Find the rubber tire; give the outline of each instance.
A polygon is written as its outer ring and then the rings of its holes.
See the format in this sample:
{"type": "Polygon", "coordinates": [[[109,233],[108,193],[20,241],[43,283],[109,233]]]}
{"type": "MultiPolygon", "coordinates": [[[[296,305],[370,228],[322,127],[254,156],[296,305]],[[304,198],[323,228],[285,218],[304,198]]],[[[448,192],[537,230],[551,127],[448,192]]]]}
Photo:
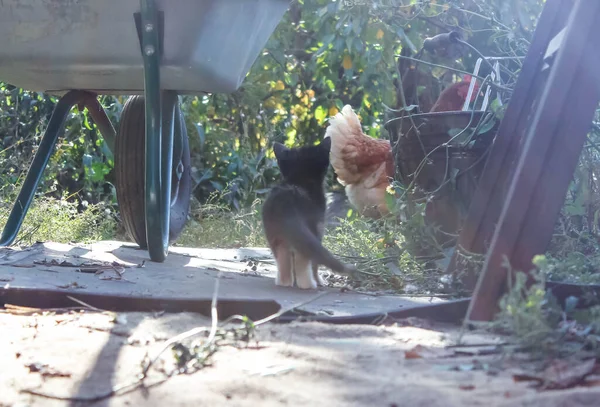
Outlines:
{"type": "MultiPolygon", "coordinates": [[[[143,249],[147,249],[145,218],[145,104],[143,95],[130,96],[123,107],[116,140],[114,156],[115,161],[116,189],[117,200],[123,224],[128,235],[134,241],[143,249]]],[[[175,191],[178,181],[176,171],[177,163],[173,164],[171,204],[176,191],[176,203],[171,205],[170,215],[169,242],[174,242],[179,236],[185,225],[189,211],[191,195],[191,170],[189,142],[183,114],[180,115],[182,134],[182,157],[183,171],[179,184],[179,189],[175,191]]]]}

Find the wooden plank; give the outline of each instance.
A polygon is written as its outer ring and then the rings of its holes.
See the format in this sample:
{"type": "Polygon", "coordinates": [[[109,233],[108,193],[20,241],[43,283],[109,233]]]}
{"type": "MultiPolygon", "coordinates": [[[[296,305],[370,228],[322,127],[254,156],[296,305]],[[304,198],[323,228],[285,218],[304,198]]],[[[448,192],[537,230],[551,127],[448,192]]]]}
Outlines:
{"type": "Polygon", "coordinates": [[[469,307],[467,319],[471,321],[487,321],[492,319],[497,309],[497,302],[505,287],[507,272],[502,265],[504,256],[508,257],[513,270],[530,271],[532,255],[544,252],[551,238],[557,216],[564,202],[565,196],[600,98],[600,77],[598,69],[600,62],[600,48],[596,46],[597,36],[595,29],[600,22],[600,2],[596,0],[579,0],[569,18],[563,42],[552,67],[539,104],[527,133],[522,154],[519,159],[486,261],[469,307]]]}
{"type": "MultiPolygon", "coordinates": [[[[449,274],[458,275],[463,271],[456,265],[461,251],[480,253],[485,253],[487,244],[489,244],[501,211],[508,184],[525,131],[530,121],[529,112],[537,98],[544,78],[539,75],[548,43],[565,24],[568,14],[564,11],[572,9],[572,0],[548,0],[539,19],[529,50],[497,135],[469,209],[469,213],[458,240],[457,248],[446,271],[449,274]]],[[[467,274],[461,277],[466,288],[473,289],[477,280],[477,274],[467,269],[467,274]]]]}

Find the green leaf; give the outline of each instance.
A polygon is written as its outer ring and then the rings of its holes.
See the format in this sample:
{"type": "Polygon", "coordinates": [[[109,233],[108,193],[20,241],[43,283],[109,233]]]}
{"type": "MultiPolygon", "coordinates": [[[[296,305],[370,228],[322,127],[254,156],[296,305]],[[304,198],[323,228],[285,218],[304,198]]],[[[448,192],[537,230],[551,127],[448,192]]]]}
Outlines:
{"type": "Polygon", "coordinates": [[[331,34],[324,36],[322,40],[323,45],[327,46],[328,45],[332,43],[336,37],[336,35],[334,34],[331,34]]]}
{"type": "Polygon", "coordinates": [[[477,133],[477,135],[483,134],[488,132],[493,128],[496,123],[495,119],[491,118],[480,127],[477,133]]]}
{"type": "Polygon", "coordinates": [[[321,124],[323,123],[327,115],[327,110],[321,105],[317,107],[315,111],[315,119],[321,124]]]}
{"type": "Polygon", "coordinates": [[[93,128],[90,124],[88,118],[87,111],[84,115],[84,125],[88,130],[92,130],[93,128]]]}
{"type": "Polygon", "coordinates": [[[346,47],[349,53],[350,52],[352,51],[353,38],[348,36],[346,38],[346,47]]]}
{"type": "Polygon", "coordinates": [[[355,38],[353,41],[354,49],[358,52],[356,53],[362,54],[364,51],[364,46],[363,41],[359,38],[355,38]]]}
{"type": "Polygon", "coordinates": [[[416,47],[412,42],[407,35],[405,31],[402,27],[398,27],[396,31],[397,34],[400,39],[410,48],[413,53],[417,53],[418,51],[416,47]]]}
{"type": "Polygon", "coordinates": [[[202,149],[204,148],[205,140],[205,133],[204,128],[201,123],[196,123],[195,125],[198,135],[200,146],[201,150],[202,149]]]}

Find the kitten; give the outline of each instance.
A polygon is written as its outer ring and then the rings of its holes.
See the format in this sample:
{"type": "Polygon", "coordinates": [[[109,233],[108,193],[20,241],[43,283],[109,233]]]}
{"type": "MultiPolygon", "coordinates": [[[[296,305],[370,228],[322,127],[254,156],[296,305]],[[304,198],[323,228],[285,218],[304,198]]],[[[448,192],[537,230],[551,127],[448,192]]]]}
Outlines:
{"type": "Polygon", "coordinates": [[[331,139],[326,137],[319,145],[289,149],[279,143],[274,143],[274,152],[283,178],[282,182],[271,190],[262,208],[262,217],[266,238],[276,260],[278,270],[275,284],[282,286],[294,286],[294,281],[298,287],[304,289],[313,289],[323,285],[318,272],[318,267],[322,264],[338,273],[350,274],[355,272],[355,268],[338,261],[322,244],[326,206],[326,199],[324,189],[324,181],[330,164],[329,159],[331,139]]]}

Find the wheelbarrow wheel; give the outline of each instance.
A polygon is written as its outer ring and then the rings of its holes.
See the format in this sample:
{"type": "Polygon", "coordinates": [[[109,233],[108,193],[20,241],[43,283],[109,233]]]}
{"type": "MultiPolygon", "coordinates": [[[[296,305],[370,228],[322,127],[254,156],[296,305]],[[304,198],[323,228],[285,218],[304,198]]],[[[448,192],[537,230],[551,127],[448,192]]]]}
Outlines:
{"type": "MultiPolygon", "coordinates": [[[[117,199],[122,221],[127,234],[143,249],[147,248],[145,217],[145,105],[144,97],[135,95],[129,98],[125,104],[122,113],[115,145],[115,166],[117,199]]],[[[182,145],[180,158],[174,151],[173,162],[170,210],[169,241],[173,242],[178,238],[185,225],[189,210],[191,195],[190,153],[187,133],[183,116],[180,112],[179,117],[181,125],[181,135],[175,133],[174,138],[181,137],[182,145]]]]}

